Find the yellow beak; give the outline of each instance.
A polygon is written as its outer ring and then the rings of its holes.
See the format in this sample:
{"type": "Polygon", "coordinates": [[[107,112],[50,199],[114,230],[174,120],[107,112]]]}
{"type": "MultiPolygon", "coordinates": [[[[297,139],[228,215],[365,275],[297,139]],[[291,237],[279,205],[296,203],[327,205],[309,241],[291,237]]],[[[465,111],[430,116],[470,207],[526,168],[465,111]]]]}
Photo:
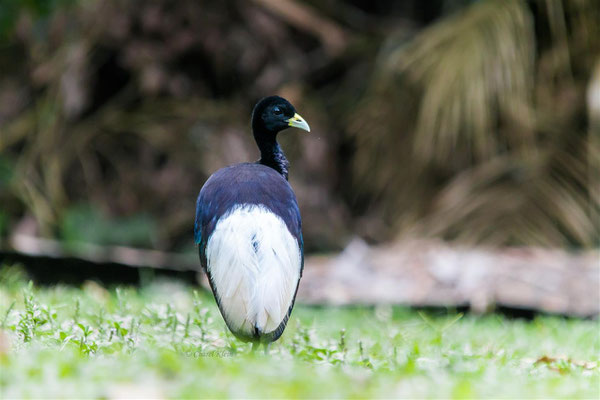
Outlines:
{"type": "Polygon", "coordinates": [[[295,115],[291,118],[287,120],[288,124],[290,127],[294,127],[305,130],[305,131],[310,132],[310,128],[307,122],[297,113],[295,113],[295,115]]]}

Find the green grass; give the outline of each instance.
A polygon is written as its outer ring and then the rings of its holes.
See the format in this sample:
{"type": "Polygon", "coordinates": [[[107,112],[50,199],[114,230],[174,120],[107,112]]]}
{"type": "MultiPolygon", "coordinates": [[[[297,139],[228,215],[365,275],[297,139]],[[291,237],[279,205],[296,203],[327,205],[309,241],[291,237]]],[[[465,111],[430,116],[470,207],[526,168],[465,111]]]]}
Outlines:
{"type": "Polygon", "coordinates": [[[39,287],[26,283],[14,270],[6,268],[0,274],[0,398],[75,397],[111,398],[118,397],[341,397],[410,397],[414,398],[525,397],[599,398],[600,356],[599,322],[543,316],[530,321],[509,319],[499,315],[474,316],[445,312],[424,313],[398,307],[318,308],[298,305],[282,338],[271,346],[270,354],[251,353],[249,345],[239,342],[229,334],[210,294],[196,288],[172,282],[156,282],[140,288],[122,287],[107,289],[90,282],[79,288],[63,286],[39,287]]]}

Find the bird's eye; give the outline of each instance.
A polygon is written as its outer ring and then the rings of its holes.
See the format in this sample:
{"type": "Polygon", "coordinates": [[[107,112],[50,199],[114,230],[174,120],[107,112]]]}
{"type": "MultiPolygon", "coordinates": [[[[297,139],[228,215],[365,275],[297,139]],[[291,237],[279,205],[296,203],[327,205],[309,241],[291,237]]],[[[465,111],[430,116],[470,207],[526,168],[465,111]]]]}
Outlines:
{"type": "Polygon", "coordinates": [[[273,109],[273,113],[276,115],[281,115],[283,113],[281,109],[282,108],[277,107],[274,107],[273,109]]]}

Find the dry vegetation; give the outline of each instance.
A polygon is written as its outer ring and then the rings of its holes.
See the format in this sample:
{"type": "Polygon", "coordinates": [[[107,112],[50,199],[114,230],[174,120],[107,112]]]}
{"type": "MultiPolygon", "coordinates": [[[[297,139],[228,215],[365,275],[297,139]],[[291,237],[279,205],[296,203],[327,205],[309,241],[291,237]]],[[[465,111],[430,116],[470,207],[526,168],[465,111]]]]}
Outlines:
{"type": "Polygon", "coordinates": [[[598,244],[598,224],[594,223],[600,200],[590,189],[599,182],[593,172],[600,159],[600,150],[589,122],[594,111],[585,94],[593,86],[592,71],[600,64],[600,4],[594,0],[449,1],[419,9],[416,1],[393,7],[380,2],[223,1],[204,4],[195,1],[151,2],[110,0],[83,2],[29,2],[21,8],[8,1],[0,7],[12,20],[0,20],[3,40],[0,49],[0,157],[1,187],[0,232],[25,231],[58,238],[110,242],[117,229],[119,243],[183,251],[190,243],[194,197],[207,176],[222,165],[257,158],[248,129],[249,112],[256,98],[276,92],[291,98],[313,127],[313,135],[281,135],[292,162],[292,179],[304,217],[307,248],[312,251],[339,248],[355,233],[378,242],[404,235],[433,235],[470,243],[590,247],[598,244]],[[94,220],[106,231],[102,236],[84,229],[94,220]]]}

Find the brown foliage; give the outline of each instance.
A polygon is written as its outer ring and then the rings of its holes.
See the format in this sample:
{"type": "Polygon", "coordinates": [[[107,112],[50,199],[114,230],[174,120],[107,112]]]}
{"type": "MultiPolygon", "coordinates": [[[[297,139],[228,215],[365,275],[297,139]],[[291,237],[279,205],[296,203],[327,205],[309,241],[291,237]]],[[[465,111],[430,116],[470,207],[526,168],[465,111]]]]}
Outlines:
{"type": "Polygon", "coordinates": [[[592,0],[485,1],[444,18],[444,10],[416,1],[387,6],[403,13],[387,13],[372,2],[227,1],[215,2],[157,0],[152,2],[107,0],[77,3],[41,19],[23,11],[12,35],[0,50],[0,160],[10,165],[12,178],[0,197],[11,228],[33,215],[41,234],[55,237],[66,212],[76,203],[91,203],[109,216],[126,216],[145,211],[157,218],[158,236],[154,247],[172,250],[190,244],[195,196],[209,174],[227,164],[251,160],[258,157],[248,127],[250,110],[258,98],[275,92],[289,98],[312,125],[312,135],[282,134],[281,141],[292,162],[291,179],[302,209],[307,247],[315,251],[340,247],[354,231],[371,240],[386,240],[401,234],[434,235],[471,242],[589,246],[597,243],[598,225],[591,220],[599,204],[589,189],[594,186],[593,161],[600,159],[597,141],[590,140],[585,96],[594,63],[598,63],[598,4],[592,0]],[[441,18],[422,31],[418,25],[436,16],[441,18]]]}

